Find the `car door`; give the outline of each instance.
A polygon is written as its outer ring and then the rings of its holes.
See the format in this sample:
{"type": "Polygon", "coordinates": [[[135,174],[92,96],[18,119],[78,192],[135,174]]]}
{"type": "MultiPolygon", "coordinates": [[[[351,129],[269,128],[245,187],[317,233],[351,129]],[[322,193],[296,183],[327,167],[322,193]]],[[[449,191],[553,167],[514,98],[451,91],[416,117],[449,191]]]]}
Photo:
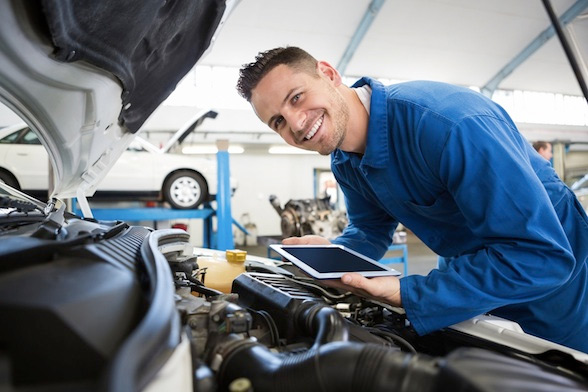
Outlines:
{"type": "Polygon", "coordinates": [[[153,178],[155,160],[153,154],[143,150],[139,151],[128,149],[120,157],[104,179],[98,186],[97,190],[102,191],[118,192],[133,191],[159,191],[160,184],[155,184],[153,178]]]}

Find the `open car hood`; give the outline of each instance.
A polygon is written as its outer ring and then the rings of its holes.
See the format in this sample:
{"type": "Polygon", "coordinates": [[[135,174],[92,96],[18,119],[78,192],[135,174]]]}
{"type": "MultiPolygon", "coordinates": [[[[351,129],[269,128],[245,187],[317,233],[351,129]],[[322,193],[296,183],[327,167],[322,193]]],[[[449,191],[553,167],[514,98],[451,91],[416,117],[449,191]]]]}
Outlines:
{"type": "Polygon", "coordinates": [[[163,1],[145,0],[122,1],[108,0],[95,2],[44,0],[38,2],[0,1],[0,99],[26,122],[37,134],[48,151],[53,170],[52,198],[78,197],[81,202],[93,194],[98,184],[133,139],[136,133],[149,116],[175,88],[177,84],[209,48],[215,34],[238,0],[163,1]]]}

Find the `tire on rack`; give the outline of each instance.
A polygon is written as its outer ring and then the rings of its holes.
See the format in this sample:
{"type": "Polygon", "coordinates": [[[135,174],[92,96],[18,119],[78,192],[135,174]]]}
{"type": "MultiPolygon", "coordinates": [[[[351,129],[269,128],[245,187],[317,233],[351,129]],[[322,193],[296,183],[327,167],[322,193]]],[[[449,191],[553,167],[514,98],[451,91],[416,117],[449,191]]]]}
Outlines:
{"type": "Polygon", "coordinates": [[[6,171],[7,170],[0,169],[0,182],[8,185],[17,190],[21,190],[17,180],[16,179],[10,172],[6,171]]]}
{"type": "Polygon", "coordinates": [[[186,170],[181,170],[170,175],[164,182],[162,191],[165,200],[170,204],[172,208],[179,209],[195,209],[201,204],[209,198],[208,191],[208,186],[206,180],[199,173],[186,170]]]}

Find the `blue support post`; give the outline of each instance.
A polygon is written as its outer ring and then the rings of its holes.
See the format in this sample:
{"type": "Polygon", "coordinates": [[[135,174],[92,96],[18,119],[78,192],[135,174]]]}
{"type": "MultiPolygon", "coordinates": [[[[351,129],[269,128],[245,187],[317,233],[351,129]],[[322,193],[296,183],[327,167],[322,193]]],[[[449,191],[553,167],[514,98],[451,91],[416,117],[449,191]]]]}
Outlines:
{"type": "Polygon", "coordinates": [[[218,188],[216,197],[217,205],[217,249],[222,250],[232,249],[234,246],[232,231],[232,222],[231,203],[230,174],[229,165],[228,140],[217,140],[217,146],[218,150],[217,155],[218,188]]]}
{"type": "MultiPolygon", "coordinates": [[[[203,220],[203,247],[206,248],[212,248],[214,247],[213,238],[214,237],[213,232],[213,215],[210,215],[203,220]]],[[[209,204],[208,207],[212,209],[209,204]]]]}

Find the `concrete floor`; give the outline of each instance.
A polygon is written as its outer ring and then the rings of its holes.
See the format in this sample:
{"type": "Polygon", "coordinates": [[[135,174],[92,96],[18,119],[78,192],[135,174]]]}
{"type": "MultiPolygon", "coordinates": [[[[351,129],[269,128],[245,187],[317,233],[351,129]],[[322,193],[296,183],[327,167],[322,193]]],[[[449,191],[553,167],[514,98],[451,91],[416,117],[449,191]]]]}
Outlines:
{"type": "MultiPolygon", "coordinates": [[[[408,252],[408,275],[415,274],[426,275],[432,269],[436,267],[437,263],[437,255],[418,239],[415,235],[408,231],[406,244],[408,252]]],[[[239,249],[246,250],[249,254],[262,257],[267,257],[267,247],[264,245],[258,245],[256,246],[237,246],[239,249]]],[[[398,271],[403,272],[403,263],[391,263],[390,266],[398,271]]],[[[390,251],[384,257],[397,257],[401,256],[401,253],[396,251],[390,251]]]]}

